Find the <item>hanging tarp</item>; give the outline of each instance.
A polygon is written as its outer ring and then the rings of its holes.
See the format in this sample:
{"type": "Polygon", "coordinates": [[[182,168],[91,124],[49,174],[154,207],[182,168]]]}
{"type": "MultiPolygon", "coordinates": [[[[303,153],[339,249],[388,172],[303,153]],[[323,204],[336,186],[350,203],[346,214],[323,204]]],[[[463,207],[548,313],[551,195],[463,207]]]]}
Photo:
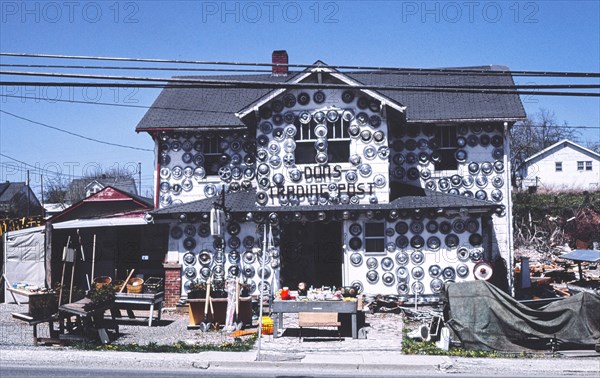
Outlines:
{"type": "Polygon", "coordinates": [[[600,342],[600,296],[588,293],[582,293],[556,301],[536,310],[521,304],[494,286],[484,281],[447,283],[444,316],[446,323],[461,341],[464,348],[476,350],[493,350],[515,352],[531,350],[551,350],[551,339],[557,340],[559,349],[574,349],[593,348],[596,343],[600,342]]]}
{"type": "MultiPolygon", "coordinates": [[[[4,257],[3,272],[8,280],[11,284],[24,283],[45,289],[46,275],[45,232],[45,227],[41,226],[15,231],[7,232],[4,236],[4,257]]],[[[7,292],[5,283],[3,283],[5,294],[4,296],[6,301],[12,301],[12,295],[7,292]]],[[[20,297],[18,301],[27,302],[26,298],[20,297]]]]}

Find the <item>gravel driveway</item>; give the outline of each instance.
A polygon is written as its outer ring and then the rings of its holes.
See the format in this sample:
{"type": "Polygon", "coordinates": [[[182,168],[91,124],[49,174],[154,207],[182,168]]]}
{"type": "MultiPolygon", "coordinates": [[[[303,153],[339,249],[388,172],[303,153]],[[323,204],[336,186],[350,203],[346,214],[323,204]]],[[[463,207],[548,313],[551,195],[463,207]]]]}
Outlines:
{"type": "MultiPolygon", "coordinates": [[[[402,316],[394,314],[377,313],[379,314],[366,314],[365,321],[365,329],[367,333],[367,339],[354,340],[348,337],[343,338],[339,341],[321,337],[329,335],[327,330],[319,330],[316,336],[321,336],[314,342],[297,338],[297,314],[285,314],[284,318],[285,332],[283,337],[275,338],[270,335],[264,336],[261,341],[261,346],[263,350],[275,353],[284,353],[315,350],[395,350],[400,351],[402,328],[402,316]]],[[[142,319],[138,321],[124,319],[119,321],[120,336],[112,342],[116,344],[124,344],[135,343],[139,345],[145,345],[152,342],[162,345],[171,345],[179,341],[202,344],[221,344],[233,341],[232,337],[225,331],[202,332],[196,329],[187,330],[188,314],[172,311],[164,311],[160,322],[154,321],[152,327],[147,327],[147,322],[142,319]]],[[[53,348],[41,346],[34,347],[32,337],[32,327],[22,320],[13,318],[11,314],[17,312],[27,312],[27,304],[19,305],[3,302],[0,306],[0,349],[20,349],[29,350],[39,348],[53,348]]],[[[49,337],[49,332],[47,324],[39,324],[38,329],[38,337],[49,337]]],[[[135,314],[145,316],[144,311],[135,314]]],[[[305,333],[307,337],[313,334],[305,333]]]]}

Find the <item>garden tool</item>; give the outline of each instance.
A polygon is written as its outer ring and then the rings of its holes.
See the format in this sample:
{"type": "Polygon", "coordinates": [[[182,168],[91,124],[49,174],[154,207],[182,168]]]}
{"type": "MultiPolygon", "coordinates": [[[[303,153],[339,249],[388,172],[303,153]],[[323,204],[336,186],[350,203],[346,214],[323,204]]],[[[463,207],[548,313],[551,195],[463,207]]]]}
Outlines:
{"type": "Polygon", "coordinates": [[[243,322],[239,322],[239,311],[240,293],[240,289],[239,278],[236,278],[235,295],[235,313],[234,320],[235,330],[241,330],[244,326],[243,322]]]}
{"type": "Polygon", "coordinates": [[[202,323],[200,323],[200,330],[204,332],[209,331],[210,329],[210,322],[208,322],[208,312],[209,306],[211,303],[210,294],[211,286],[211,282],[210,277],[207,282],[206,295],[205,301],[204,318],[202,323]]]}

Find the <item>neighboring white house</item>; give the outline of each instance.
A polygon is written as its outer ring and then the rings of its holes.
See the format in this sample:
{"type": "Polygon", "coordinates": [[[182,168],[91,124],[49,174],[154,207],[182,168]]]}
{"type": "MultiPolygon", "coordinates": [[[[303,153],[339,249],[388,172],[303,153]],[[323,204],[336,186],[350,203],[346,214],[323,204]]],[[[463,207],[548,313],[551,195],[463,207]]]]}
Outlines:
{"type": "Polygon", "coordinates": [[[525,160],[521,173],[523,188],[535,187],[548,190],[600,190],[600,154],[567,140],[563,140],[550,146],[525,160]]]}
{"type": "Polygon", "coordinates": [[[60,203],[45,203],[43,205],[45,212],[45,218],[47,219],[65,210],[65,209],[70,206],[68,204],[60,203]]]}

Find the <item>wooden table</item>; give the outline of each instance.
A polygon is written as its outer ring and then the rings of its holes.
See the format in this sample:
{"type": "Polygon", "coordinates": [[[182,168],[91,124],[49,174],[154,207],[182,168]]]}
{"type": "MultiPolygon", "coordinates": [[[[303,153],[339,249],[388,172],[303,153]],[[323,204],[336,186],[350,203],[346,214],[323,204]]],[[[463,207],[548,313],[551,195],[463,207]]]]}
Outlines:
{"type": "Polygon", "coordinates": [[[112,307],[112,303],[89,310],[85,310],[85,305],[91,302],[89,298],[85,298],[76,302],[62,305],[59,308],[59,338],[62,340],[78,340],[87,341],[97,332],[101,342],[105,344],[110,341],[106,329],[114,329],[117,335],[119,334],[118,326],[112,316],[112,321],[106,321],[103,314],[112,307]],[[75,331],[71,326],[70,318],[76,316],[76,324],[79,335],[66,334],[66,330],[75,331]]]}
{"type": "Polygon", "coordinates": [[[115,303],[111,311],[114,317],[121,317],[120,308],[126,309],[129,318],[135,319],[135,315],[132,310],[134,306],[149,306],[148,326],[152,326],[154,315],[155,305],[157,310],[157,320],[160,321],[161,317],[162,307],[164,299],[164,292],[160,292],[156,293],[142,293],[138,294],[132,293],[116,293],[115,303]]]}
{"type": "Polygon", "coordinates": [[[279,328],[283,328],[283,313],[317,312],[325,312],[350,313],[351,315],[352,331],[352,339],[358,339],[357,322],[357,310],[358,306],[356,301],[349,302],[341,301],[310,301],[288,300],[274,300],[272,304],[271,310],[274,315],[274,324],[273,337],[277,339],[279,328]]]}

